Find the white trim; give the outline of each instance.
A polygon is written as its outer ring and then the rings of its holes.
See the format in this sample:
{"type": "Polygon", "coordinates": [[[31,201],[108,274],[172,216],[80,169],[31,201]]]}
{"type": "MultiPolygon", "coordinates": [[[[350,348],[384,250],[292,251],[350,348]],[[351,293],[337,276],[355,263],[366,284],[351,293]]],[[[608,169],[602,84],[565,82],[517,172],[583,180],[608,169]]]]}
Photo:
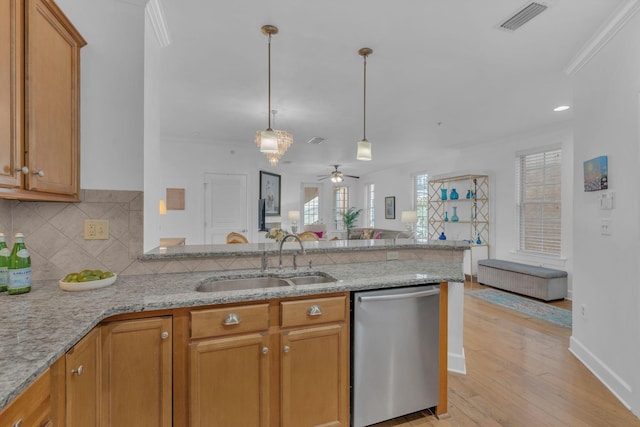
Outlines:
{"type": "Polygon", "coordinates": [[[614,12],[608,21],[603,24],[595,34],[580,50],[569,63],[565,69],[565,73],[569,76],[573,76],[597,54],[640,9],[640,0],[628,0],[618,7],[614,12]]]}
{"type": "Polygon", "coordinates": [[[462,354],[457,354],[452,352],[448,352],[448,371],[460,374],[466,375],[466,362],[464,348],[462,348],[462,354]]]}
{"type": "Polygon", "coordinates": [[[146,13],[151,23],[159,45],[164,48],[171,44],[171,39],[163,7],[160,0],[149,0],[146,9],[146,13]]]}

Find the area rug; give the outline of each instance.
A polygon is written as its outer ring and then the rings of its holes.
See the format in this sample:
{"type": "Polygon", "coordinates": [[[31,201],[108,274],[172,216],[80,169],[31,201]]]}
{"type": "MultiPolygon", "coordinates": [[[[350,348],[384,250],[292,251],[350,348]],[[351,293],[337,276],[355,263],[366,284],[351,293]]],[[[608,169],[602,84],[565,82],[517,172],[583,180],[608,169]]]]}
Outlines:
{"type": "Polygon", "coordinates": [[[571,311],[559,308],[540,302],[535,301],[515,295],[493,289],[481,289],[465,292],[469,295],[506,308],[522,313],[529,316],[549,322],[562,327],[571,329],[572,325],[572,315],[571,311]]]}

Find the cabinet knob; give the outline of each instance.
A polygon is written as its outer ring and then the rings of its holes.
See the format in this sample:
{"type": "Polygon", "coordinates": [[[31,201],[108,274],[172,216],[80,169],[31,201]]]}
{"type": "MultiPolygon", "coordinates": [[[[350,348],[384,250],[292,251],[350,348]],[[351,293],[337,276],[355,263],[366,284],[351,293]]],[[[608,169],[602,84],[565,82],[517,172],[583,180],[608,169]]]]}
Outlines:
{"type": "Polygon", "coordinates": [[[25,175],[29,173],[29,168],[25,166],[21,167],[20,169],[20,167],[16,168],[16,171],[25,174],[25,175]]]}
{"type": "Polygon", "coordinates": [[[287,345],[286,344],[283,348],[284,353],[286,353],[290,352],[290,347],[287,345]]]}
{"type": "Polygon", "coordinates": [[[72,375],[78,375],[78,376],[82,375],[84,370],[83,365],[81,365],[77,368],[75,368],[71,370],[72,375]]]}
{"type": "Polygon", "coordinates": [[[268,347],[263,347],[262,350],[262,354],[266,354],[265,355],[267,354],[269,350],[268,347]]]}
{"type": "Polygon", "coordinates": [[[320,306],[316,305],[313,305],[309,307],[307,311],[307,315],[312,316],[319,316],[323,314],[323,312],[320,306]]]}
{"type": "Polygon", "coordinates": [[[167,331],[163,331],[161,334],[161,339],[165,340],[166,339],[169,337],[169,333],[167,331]]]}
{"type": "Polygon", "coordinates": [[[38,170],[40,171],[35,171],[34,170],[33,175],[36,175],[40,177],[44,177],[45,174],[43,170],[38,170]]]}
{"type": "Polygon", "coordinates": [[[223,323],[224,326],[235,325],[239,324],[240,322],[239,316],[235,313],[230,313],[224,318],[223,323]]]}

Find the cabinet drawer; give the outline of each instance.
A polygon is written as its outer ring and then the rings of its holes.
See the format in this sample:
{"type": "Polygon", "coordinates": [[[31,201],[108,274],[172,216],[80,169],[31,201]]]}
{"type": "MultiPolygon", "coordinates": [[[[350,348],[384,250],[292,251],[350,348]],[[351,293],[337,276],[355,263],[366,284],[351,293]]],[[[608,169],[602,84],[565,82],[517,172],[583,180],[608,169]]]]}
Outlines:
{"type": "Polygon", "coordinates": [[[51,379],[50,372],[48,369],[37,379],[7,407],[0,414],[0,427],[12,427],[18,425],[23,427],[32,426],[46,426],[50,422],[51,412],[51,402],[50,398],[51,384],[51,379]]]}
{"type": "Polygon", "coordinates": [[[346,296],[333,297],[310,299],[295,301],[286,301],[281,303],[281,327],[303,326],[323,323],[344,321],[346,317],[346,296]]]}
{"type": "Polygon", "coordinates": [[[268,330],[269,316],[268,304],[260,304],[247,306],[227,307],[214,309],[191,311],[191,338],[196,339],[214,336],[219,336],[256,331],[268,330]]]}

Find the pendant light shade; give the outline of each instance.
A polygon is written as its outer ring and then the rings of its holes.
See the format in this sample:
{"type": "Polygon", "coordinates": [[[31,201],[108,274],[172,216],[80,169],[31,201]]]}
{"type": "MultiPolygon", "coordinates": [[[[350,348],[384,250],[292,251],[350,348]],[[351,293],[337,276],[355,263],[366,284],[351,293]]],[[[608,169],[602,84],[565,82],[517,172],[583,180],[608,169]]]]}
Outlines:
{"type": "Polygon", "coordinates": [[[285,131],[273,130],[271,127],[271,114],[275,114],[275,110],[271,110],[271,41],[272,35],[278,34],[278,28],[272,25],[264,25],[261,29],[262,33],[268,36],[268,127],[266,130],[256,132],[255,142],[261,152],[265,154],[271,165],[275,166],[294,140],[291,135],[285,131]]]}
{"type": "Polygon", "coordinates": [[[372,148],[371,143],[368,142],[366,138],[366,74],[367,56],[374,52],[369,48],[361,48],[358,52],[359,55],[363,57],[364,63],[363,67],[364,71],[363,102],[363,136],[362,140],[357,143],[357,152],[356,159],[363,161],[368,161],[372,160],[372,148]]]}

